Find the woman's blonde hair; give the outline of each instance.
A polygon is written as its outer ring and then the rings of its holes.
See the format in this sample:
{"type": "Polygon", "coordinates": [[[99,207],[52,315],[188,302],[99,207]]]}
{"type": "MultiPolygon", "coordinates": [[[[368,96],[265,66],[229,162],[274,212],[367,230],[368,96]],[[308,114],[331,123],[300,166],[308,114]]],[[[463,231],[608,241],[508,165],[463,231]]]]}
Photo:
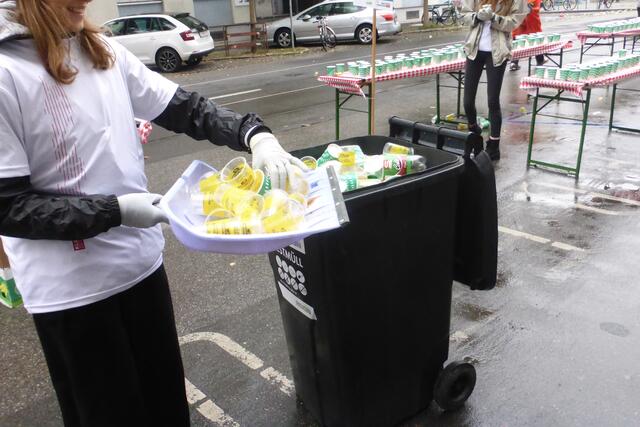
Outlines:
{"type": "MultiPolygon", "coordinates": [[[[38,53],[48,73],[58,82],[64,84],[69,84],[73,82],[78,71],[67,63],[68,51],[65,40],[68,36],[65,13],[57,10],[55,7],[43,0],[17,0],[18,20],[29,29],[35,42],[38,53]]],[[[100,37],[100,30],[85,20],[84,29],[77,34],[78,39],[83,50],[89,57],[96,69],[106,70],[114,64],[114,57],[106,43],[100,37]]]]}
{"type": "Polygon", "coordinates": [[[503,16],[509,14],[511,10],[513,4],[513,0],[481,0],[478,7],[481,8],[484,4],[489,4],[492,6],[492,10],[498,14],[503,16]],[[501,7],[499,11],[496,11],[498,3],[501,3],[501,7]]]}

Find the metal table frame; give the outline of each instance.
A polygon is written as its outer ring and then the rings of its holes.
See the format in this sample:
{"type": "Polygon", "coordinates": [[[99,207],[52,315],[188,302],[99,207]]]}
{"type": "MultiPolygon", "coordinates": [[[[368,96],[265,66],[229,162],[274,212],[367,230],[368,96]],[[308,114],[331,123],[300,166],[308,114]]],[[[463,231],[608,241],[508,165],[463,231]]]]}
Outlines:
{"type": "Polygon", "coordinates": [[[635,53],[636,42],[640,39],[640,35],[612,35],[608,37],[600,37],[594,36],[585,38],[585,42],[581,44],[580,56],[579,63],[582,63],[584,56],[613,56],[616,42],[616,38],[622,38],[623,49],[626,49],[628,37],[632,39],[631,46],[631,52],[635,53]],[[586,53],[593,48],[598,46],[611,48],[609,54],[593,54],[586,55],[586,53]],[[589,42],[588,39],[592,39],[595,38],[596,42],[589,42]],[[607,40],[607,42],[602,42],[603,40],[607,40]]]}
{"type": "MultiPolygon", "coordinates": [[[[540,88],[536,88],[536,92],[534,96],[532,115],[530,127],[527,160],[527,168],[540,166],[546,168],[566,173],[570,175],[574,175],[576,180],[579,178],[585,137],[591,98],[591,88],[585,88],[586,95],[582,98],[571,98],[562,96],[564,90],[558,90],[555,96],[540,94],[540,88]],[[578,153],[575,166],[574,167],[532,159],[532,151],[536,119],[537,116],[548,117],[581,122],[581,128],[578,153]],[[583,110],[581,119],[573,117],[548,114],[542,114],[541,111],[554,101],[561,101],[581,104],[583,110]],[[541,99],[546,101],[542,106],[538,107],[538,101],[541,99]]],[[[616,96],[616,91],[621,90],[635,92],[640,92],[640,90],[632,89],[618,89],[618,83],[613,84],[610,108],[610,113],[608,127],[609,131],[616,130],[620,130],[629,132],[640,133],[640,129],[613,125],[616,96]]]]}
{"type": "MultiPolygon", "coordinates": [[[[436,74],[436,107],[435,124],[446,123],[453,124],[466,123],[466,116],[461,113],[461,107],[462,89],[464,86],[464,78],[465,74],[462,70],[460,71],[447,73],[458,83],[455,86],[442,84],[440,80],[440,75],[445,73],[436,74]],[[448,88],[457,89],[456,106],[456,120],[447,119],[445,115],[444,119],[441,114],[441,88],[448,88]]],[[[552,52],[542,54],[551,62],[558,67],[562,67],[563,62],[564,46],[559,52],[553,53],[552,52]]],[[[527,75],[531,76],[532,60],[535,56],[529,56],[528,59],[527,75]]]]}

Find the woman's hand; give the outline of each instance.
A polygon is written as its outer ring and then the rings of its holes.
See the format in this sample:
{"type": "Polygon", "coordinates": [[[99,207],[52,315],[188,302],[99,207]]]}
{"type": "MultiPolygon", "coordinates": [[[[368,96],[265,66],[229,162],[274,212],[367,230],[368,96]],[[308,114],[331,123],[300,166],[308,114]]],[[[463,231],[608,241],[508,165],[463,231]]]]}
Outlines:
{"type": "Polygon", "coordinates": [[[476,17],[478,20],[483,21],[489,21],[493,19],[494,13],[489,4],[486,4],[477,12],[476,17]]]}

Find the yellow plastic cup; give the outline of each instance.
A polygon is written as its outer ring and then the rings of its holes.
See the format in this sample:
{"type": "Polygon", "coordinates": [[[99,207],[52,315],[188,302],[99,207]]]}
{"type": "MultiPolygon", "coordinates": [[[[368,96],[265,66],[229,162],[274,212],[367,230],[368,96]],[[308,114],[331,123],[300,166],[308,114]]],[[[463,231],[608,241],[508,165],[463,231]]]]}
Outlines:
{"type": "Polygon", "coordinates": [[[268,216],[262,218],[262,223],[263,231],[267,233],[278,233],[296,230],[304,220],[304,212],[305,208],[299,203],[293,200],[289,199],[283,212],[282,209],[275,214],[268,216]]]}
{"type": "Polygon", "coordinates": [[[306,199],[304,195],[300,193],[291,193],[290,195],[289,193],[289,198],[299,203],[304,207],[306,208],[307,204],[307,203],[306,199]]]}
{"type": "Polygon", "coordinates": [[[191,195],[191,203],[192,209],[196,214],[208,216],[220,209],[224,210],[218,202],[214,199],[214,193],[199,193],[199,192],[191,195]]]}
{"type": "Polygon", "coordinates": [[[222,182],[232,185],[235,187],[243,189],[249,189],[252,187],[254,179],[254,171],[244,157],[238,157],[229,161],[220,172],[220,178],[222,182]]]}
{"type": "Polygon", "coordinates": [[[286,206],[289,199],[289,195],[283,190],[277,189],[273,189],[266,193],[264,197],[264,202],[262,212],[262,216],[264,217],[273,215],[286,209],[286,206]]]}
{"type": "Polygon", "coordinates": [[[310,170],[315,170],[317,167],[317,161],[314,157],[310,156],[305,156],[300,159],[310,170]]]}
{"type": "Polygon", "coordinates": [[[253,214],[258,215],[263,209],[264,200],[262,196],[253,192],[239,188],[237,188],[229,184],[221,184],[213,195],[213,200],[221,207],[231,212],[236,216],[245,216],[253,214]]]}
{"type": "Polygon", "coordinates": [[[263,232],[261,222],[259,218],[254,218],[247,221],[237,217],[228,218],[209,221],[204,222],[204,229],[207,234],[238,235],[257,234],[263,232]]]}
{"type": "Polygon", "coordinates": [[[198,187],[198,191],[204,193],[209,193],[207,192],[213,193],[217,188],[221,182],[220,177],[220,172],[209,172],[202,177],[199,181],[198,187]]]}
{"type": "Polygon", "coordinates": [[[286,190],[289,193],[300,193],[304,195],[309,194],[310,186],[303,173],[298,167],[294,167],[287,177],[286,190]]]}

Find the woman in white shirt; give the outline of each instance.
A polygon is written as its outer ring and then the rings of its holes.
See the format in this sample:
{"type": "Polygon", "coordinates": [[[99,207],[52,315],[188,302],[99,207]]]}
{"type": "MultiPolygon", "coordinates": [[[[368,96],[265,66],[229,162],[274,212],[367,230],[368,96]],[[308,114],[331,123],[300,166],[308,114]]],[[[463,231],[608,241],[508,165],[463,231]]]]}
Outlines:
{"type": "MultiPolygon", "coordinates": [[[[465,43],[465,52],[467,56],[464,85],[464,106],[469,125],[469,130],[480,135],[483,131],[477,122],[477,113],[475,104],[478,86],[483,68],[486,69],[488,106],[490,127],[490,136],[486,144],[486,150],[492,160],[500,160],[499,146],[502,121],[500,102],[500,93],[507,61],[511,58],[511,32],[519,26],[528,11],[524,0],[467,0],[462,10],[466,12],[465,19],[470,26],[470,30],[465,43]]],[[[475,147],[466,147],[465,155],[478,154],[483,148],[482,144],[475,147]]]]}
{"type": "Polygon", "coordinates": [[[159,223],[167,220],[157,205],[160,195],[148,193],[142,150],[133,117],[153,121],[160,126],[237,150],[252,151],[254,167],[262,167],[275,187],[282,187],[291,168],[305,166],[284,151],[257,114],[238,114],[194,93],[190,93],[144,66],[137,58],[113,40],[107,39],[84,19],[89,0],[17,0],[0,0],[0,231],[24,305],[33,316],[66,426],[189,426],[189,410],[185,394],[184,377],[167,278],[162,264],[164,241],[159,223]]]}

